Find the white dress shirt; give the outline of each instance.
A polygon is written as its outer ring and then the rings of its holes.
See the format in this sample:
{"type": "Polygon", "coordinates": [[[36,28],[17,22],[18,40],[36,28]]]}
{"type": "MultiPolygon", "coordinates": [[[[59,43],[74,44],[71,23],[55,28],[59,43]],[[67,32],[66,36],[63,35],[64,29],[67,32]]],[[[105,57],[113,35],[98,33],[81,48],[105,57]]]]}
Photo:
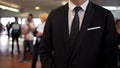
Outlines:
{"type": "Polygon", "coordinates": [[[15,30],[19,30],[20,29],[20,25],[16,22],[14,22],[12,26],[12,29],[15,30]]]}
{"type": "MultiPolygon", "coordinates": [[[[75,15],[74,8],[77,6],[69,0],[68,5],[69,6],[68,19],[69,33],[70,35],[71,30],[72,22],[75,15]]],[[[80,21],[79,26],[79,30],[80,30],[82,22],[83,21],[85,12],[87,8],[87,6],[89,2],[89,0],[88,0],[81,5],[79,6],[83,9],[78,12],[79,18],[79,23],[80,21]]]]}
{"type": "MultiPolygon", "coordinates": [[[[43,33],[45,25],[45,21],[44,23],[39,24],[37,28],[37,32],[39,32],[43,33]]],[[[37,41],[40,41],[41,39],[42,38],[37,38],[37,41]]]]}
{"type": "Polygon", "coordinates": [[[46,23],[42,23],[38,25],[37,30],[39,32],[43,33],[44,28],[45,24],[46,23]]]}

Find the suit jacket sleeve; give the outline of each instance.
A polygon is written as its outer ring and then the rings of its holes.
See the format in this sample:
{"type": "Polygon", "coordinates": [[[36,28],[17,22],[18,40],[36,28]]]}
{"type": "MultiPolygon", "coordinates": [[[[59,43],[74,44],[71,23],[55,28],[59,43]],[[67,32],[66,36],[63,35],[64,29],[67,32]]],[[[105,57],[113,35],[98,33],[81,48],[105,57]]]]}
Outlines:
{"type": "Polygon", "coordinates": [[[107,21],[105,26],[104,35],[104,39],[103,40],[104,44],[103,42],[104,49],[102,50],[104,54],[103,55],[104,58],[103,59],[104,62],[101,62],[105,64],[103,64],[104,66],[102,67],[107,68],[117,68],[117,31],[116,31],[114,19],[112,14],[109,10],[108,12],[107,14],[107,18],[106,22],[107,21]]]}
{"type": "Polygon", "coordinates": [[[52,50],[53,52],[52,43],[52,13],[50,13],[46,22],[45,29],[44,27],[44,32],[40,42],[40,46],[39,51],[41,60],[42,68],[51,68],[52,66],[52,50]]]}

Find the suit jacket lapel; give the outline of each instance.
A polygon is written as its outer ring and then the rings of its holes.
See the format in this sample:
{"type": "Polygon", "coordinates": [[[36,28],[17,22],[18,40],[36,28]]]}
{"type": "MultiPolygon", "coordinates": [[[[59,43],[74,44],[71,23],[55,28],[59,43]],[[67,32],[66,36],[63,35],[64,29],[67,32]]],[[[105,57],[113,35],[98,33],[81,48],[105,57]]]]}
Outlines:
{"type": "Polygon", "coordinates": [[[65,51],[67,56],[66,59],[69,60],[71,60],[69,58],[70,54],[69,49],[69,33],[68,20],[68,4],[66,4],[62,9],[61,15],[62,13],[61,17],[62,16],[61,18],[63,19],[61,20],[63,27],[62,25],[63,32],[63,36],[64,38],[63,37],[64,43],[64,47],[63,47],[65,51]]]}
{"type": "Polygon", "coordinates": [[[83,43],[82,40],[82,39],[86,38],[83,36],[85,36],[85,32],[86,32],[89,25],[90,25],[92,16],[93,16],[93,11],[92,4],[93,3],[89,2],[85,15],[83,21],[79,34],[78,38],[77,43],[75,46],[75,49],[73,53],[70,61],[71,64],[74,57],[78,51],[82,43],[83,43]]]}

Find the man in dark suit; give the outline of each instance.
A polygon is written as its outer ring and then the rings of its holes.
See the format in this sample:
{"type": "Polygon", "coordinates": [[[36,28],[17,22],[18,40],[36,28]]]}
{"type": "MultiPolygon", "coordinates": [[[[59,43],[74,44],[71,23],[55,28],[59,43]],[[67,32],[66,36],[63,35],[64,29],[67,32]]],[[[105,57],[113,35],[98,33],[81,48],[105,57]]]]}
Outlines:
{"type": "Polygon", "coordinates": [[[96,5],[88,0],[69,0],[68,4],[67,4],[52,11],[49,15],[46,23],[45,28],[42,39],[41,38],[40,48],[40,52],[41,58],[42,68],[53,68],[51,67],[58,68],[116,68],[117,64],[117,56],[116,52],[117,46],[117,37],[114,20],[112,13],[110,11],[103,8],[97,5],[96,5]]]}

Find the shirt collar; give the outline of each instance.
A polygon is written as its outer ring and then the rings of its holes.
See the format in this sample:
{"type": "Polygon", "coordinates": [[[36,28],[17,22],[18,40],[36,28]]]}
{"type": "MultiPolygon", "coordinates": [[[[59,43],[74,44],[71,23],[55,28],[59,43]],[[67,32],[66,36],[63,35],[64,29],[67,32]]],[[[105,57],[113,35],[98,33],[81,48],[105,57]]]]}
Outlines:
{"type": "MultiPolygon", "coordinates": [[[[71,11],[73,11],[73,9],[77,6],[69,0],[68,4],[70,12],[71,11]]],[[[81,5],[79,6],[81,7],[83,11],[86,11],[88,3],[89,3],[89,0],[88,0],[81,5]]]]}

